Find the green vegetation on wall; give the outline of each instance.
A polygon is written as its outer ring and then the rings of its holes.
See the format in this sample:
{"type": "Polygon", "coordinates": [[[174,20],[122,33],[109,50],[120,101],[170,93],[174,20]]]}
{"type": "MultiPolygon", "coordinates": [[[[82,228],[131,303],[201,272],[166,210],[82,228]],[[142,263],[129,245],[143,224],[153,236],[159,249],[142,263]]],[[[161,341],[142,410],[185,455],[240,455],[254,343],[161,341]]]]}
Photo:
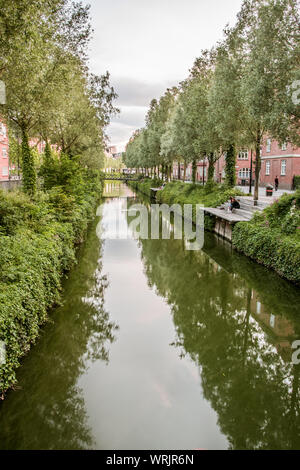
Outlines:
{"type": "MultiPolygon", "coordinates": [[[[174,181],[165,185],[164,188],[157,193],[157,203],[165,203],[170,205],[175,204],[179,204],[182,206],[185,204],[200,204],[206,207],[216,207],[228,201],[231,196],[243,195],[237,188],[228,189],[226,185],[208,184],[204,186],[196,184],[188,184],[178,181],[174,181]]],[[[151,197],[151,187],[161,187],[162,182],[158,180],[145,179],[138,182],[129,182],[130,186],[148,196],[151,197]]],[[[213,230],[215,221],[213,217],[205,215],[205,228],[208,230],[213,230]]]]}
{"type": "Polygon", "coordinates": [[[237,224],[233,231],[233,244],[238,250],[260,263],[275,270],[279,274],[287,279],[296,283],[300,284],[300,189],[294,194],[284,195],[276,202],[261,213],[257,213],[250,222],[242,222],[237,224]]]}
{"type": "Polygon", "coordinates": [[[33,199],[21,192],[0,193],[0,263],[1,267],[0,282],[0,341],[4,341],[6,348],[6,363],[0,367],[0,393],[4,392],[16,383],[16,370],[20,363],[21,357],[26,354],[39,335],[40,326],[46,321],[48,308],[60,302],[61,277],[75,263],[75,246],[83,240],[89,221],[94,218],[96,205],[101,195],[102,187],[98,174],[90,170],[84,170],[75,162],[65,157],[58,166],[57,181],[61,184],[50,187],[48,192],[38,192],[33,199]]]}

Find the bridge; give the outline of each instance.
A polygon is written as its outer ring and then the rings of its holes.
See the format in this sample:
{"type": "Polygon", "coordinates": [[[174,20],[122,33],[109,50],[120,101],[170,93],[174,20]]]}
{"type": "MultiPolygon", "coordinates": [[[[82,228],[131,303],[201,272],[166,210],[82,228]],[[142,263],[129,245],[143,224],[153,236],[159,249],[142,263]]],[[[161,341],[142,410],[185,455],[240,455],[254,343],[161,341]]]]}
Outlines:
{"type": "Polygon", "coordinates": [[[134,176],[128,175],[119,175],[107,174],[103,174],[102,177],[102,179],[106,180],[115,181],[122,181],[126,182],[131,181],[138,181],[138,178],[134,176]]]}

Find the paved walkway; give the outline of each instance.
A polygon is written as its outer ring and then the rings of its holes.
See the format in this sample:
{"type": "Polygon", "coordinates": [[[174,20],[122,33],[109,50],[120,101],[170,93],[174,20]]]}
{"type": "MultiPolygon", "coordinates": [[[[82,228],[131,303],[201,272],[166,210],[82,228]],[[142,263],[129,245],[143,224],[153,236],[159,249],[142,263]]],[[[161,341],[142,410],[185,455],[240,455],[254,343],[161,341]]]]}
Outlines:
{"type": "MultiPolygon", "coordinates": [[[[269,197],[266,196],[266,188],[262,187],[259,187],[259,201],[260,201],[269,205],[273,203],[277,199],[279,199],[282,195],[286,193],[291,194],[295,192],[296,191],[278,189],[277,191],[273,190],[273,196],[269,197]]],[[[238,189],[244,192],[248,195],[249,193],[249,186],[237,186],[238,189]]],[[[250,196],[246,199],[253,199],[253,194],[254,190],[252,187],[252,196],[250,196]]]]}

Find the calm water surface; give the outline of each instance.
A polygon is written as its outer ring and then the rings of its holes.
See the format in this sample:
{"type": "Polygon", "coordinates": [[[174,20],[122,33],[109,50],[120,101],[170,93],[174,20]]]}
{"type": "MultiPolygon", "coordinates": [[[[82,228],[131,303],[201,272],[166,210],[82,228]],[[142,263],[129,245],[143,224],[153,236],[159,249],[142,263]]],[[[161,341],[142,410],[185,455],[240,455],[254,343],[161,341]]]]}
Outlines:
{"type": "MultiPolygon", "coordinates": [[[[299,386],[299,366],[293,365],[291,360],[293,340],[300,339],[299,290],[272,273],[233,251],[230,245],[210,234],[205,234],[205,243],[202,251],[187,251],[182,240],[163,240],[109,239],[113,230],[112,210],[126,197],[128,206],[136,202],[134,194],[125,186],[114,183],[106,185],[104,211],[90,229],[87,240],[78,255],[78,263],[64,284],[63,304],[52,313],[39,341],[24,360],[18,374],[19,385],[0,406],[0,449],[237,449],[300,449],[299,386]]],[[[123,209],[120,222],[126,229],[129,214],[123,209]]]]}

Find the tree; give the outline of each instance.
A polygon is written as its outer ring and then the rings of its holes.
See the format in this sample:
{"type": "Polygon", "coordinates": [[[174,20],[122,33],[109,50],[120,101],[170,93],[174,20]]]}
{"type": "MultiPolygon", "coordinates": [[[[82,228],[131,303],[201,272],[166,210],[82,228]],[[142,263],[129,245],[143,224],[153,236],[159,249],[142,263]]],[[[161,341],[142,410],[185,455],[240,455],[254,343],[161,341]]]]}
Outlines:
{"type": "MultiPolygon", "coordinates": [[[[189,155],[188,159],[192,161],[193,169],[193,182],[195,182],[196,166],[196,162],[201,158],[207,158],[209,164],[208,171],[208,181],[212,182],[214,174],[214,165],[220,156],[220,149],[221,143],[213,120],[209,108],[209,93],[213,72],[213,54],[209,51],[203,51],[201,56],[195,62],[190,72],[190,76],[182,85],[182,93],[180,97],[182,106],[182,111],[181,122],[177,122],[183,126],[181,132],[184,136],[184,141],[189,143],[188,151],[189,155]]],[[[179,125],[177,129],[179,132],[179,125]]]]}
{"type": "Polygon", "coordinates": [[[35,194],[36,186],[36,172],[35,168],[33,155],[29,145],[28,139],[28,135],[26,130],[22,130],[22,163],[23,183],[23,187],[25,192],[31,195],[35,194]]]}
{"type": "Polygon", "coordinates": [[[211,87],[209,91],[209,114],[214,123],[215,128],[220,140],[221,151],[225,154],[225,165],[226,183],[229,187],[233,187],[236,182],[236,150],[237,146],[248,146],[247,133],[244,128],[244,121],[241,110],[241,84],[240,80],[242,67],[242,59],[237,52],[237,45],[233,39],[228,40],[218,45],[214,51],[214,72],[211,87]]]}
{"type": "Polygon", "coordinates": [[[171,167],[176,159],[178,162],[178,179],[180,179],[180,157],[178,157],[178,154],[176,142],[176,130],[175,126],[176,104],[174,104],[174,107],[170,110],[170,114],[166,122],[164,135],[162,133],[161,140],[161,149],[160,154],[162,157],[164,162],[171,168],[171,167]]]}
{"type": "Polygon", "coordinates": [[[27,44],[36,36],[40,28],[44,28],[52,23],[59,10],[63,9],[67,0],[51,0],[46,2],[42,0],[23,0],[17,4],[12,0],[0,0],[0,9],[1,13],[0,20],[0,78],[7,66],[11,57],[13,57],[15,51],[17,50],[20,43],[24,44],[24,38],[26,38],[27,44]]]}
{"type": "MultiPolygon", "coordinates": [[[[29,135],[36,134],[40,126],[44,129],[46,120],[56,103],[55,97],[64,73],[65,60],[66,54],[58,43],[60,39],[66,47],[67,38],[61,31],[64,20],[68,23],[68,17],[61,17],[62,9],[68,2],[49,2],[48,7],[33,13],[28,2],[25,2],[23,6],[16,6],[11,11],[15,18],[20,13],[22,19],[21,23],[24,28],[21,36],[18,29],[12,37],[2,67],[2,78],[6,85],[7,104],[1,106],[1,112],[6,118],[8,122],[12,122],[20,129],[22,141],[22,159],[23,185],[26,192],[35,193],[34,167],[30,150],[28,144],[29,135]],[[30,11],[33,15],[31,19],[26,18],[30,11]],[[61,26],[57,31],[57,25],[61,26]]],[[[8,11],[12,4],[8,1],[8,11]]],[[[74,23],[74,31],[75,36],[76,21],[74,23]]],[[[78,8],[74,4],[75,11],[78,8]]]]}
{"type": "Polygon", "coordinates": [[[23,175],[24,189],[31,184],[25,180],[33,170],[27,150],[28,138],[40,135],[42,139],[59,145],[62,150],[72,155],[80,153],[82,166],[98,167],[102,166],[105,141],[104,127],[108,124],[111,115],[115,110],[112,103],[116,95],[109,83],[109,73],[99,77],[88,74],[85,62],[85,51],[90,34],[89,7],[83,7],[81,2],[72,2],[68,0],[51,0],[47,2],[32,2],[33,4],[46,3],[47,7],[33,13],[30,3],[26,1],[13,8],[9,0],[5,9],[5,14],[0,26],[5,32],[10,23],[9,12],[21,21],[16,21],[16,29],[10,36],[10,43],[6,46],[0,42],[0,53],[2,45],[5,55],[2,65],[2,78],[6,84],[7,104],[1,106],[0,113],[4,115],[8,123],[20,130],[21,137],[24,141],[23,175]],[[32,13],[32,22],[27,16],[32,13]],[[20,30],[24,28],[22,35],[20,30]]]}
{"type": "MultiPolygon", "coordinates": [[[[293,79],[295,69],[299,61],[299,13],[296,0],[249,0],[245,0],[240,13],[235,27],[227,31],[227,41],[233,43],[241,64],[240,79],[240,99],[235,102],[240,111],[239,118],[245,131],[248,136],[250,145],[254,147],[256,155],[254,204],[257,204],[260,171],[261,165],[261,145],[265,135],[299,141],[299,135],[296,139],[293,125],[295,124],[293,112],[289,116],[287,104],[287,89],[293,79]]],[[[299,130],[299,119],[297,126],[299,130]]]]}
{"type": "Polygon", "coordinates": [[[152,100],[146,119],[147,131],[147,144],[149,151],[152,156],[154,166],[162,165],[162,173],[166,173],[165,169],[168,164],[164,159],[161,153],[161,139],[166,130],[166,125],[171,112],[175,104],[175,97],[179,91],[175,87],[171,89],[167,89],[164,95],[160,98],[159,102],[152,100]]]}
{"type": "Polygon", "coordinates": [[[48,141],[47,141],[45,146],[43,163],[42,164],[39,173],[39,175],[43,177],[43,183],[44,189],[48,190],[54,186],[56,182],[56,171],[55,164],[51,147],[48,141]]]}
{"type": "Polygon", "coordinates": [[[226,179],[226,183],[228,187],[234,187],[236,183],[236,172],[235,168],[236,164],[236,152],[235,147],[234,145],[230,145],[226,153],[226,162],[225,171],[226,179]]]}

